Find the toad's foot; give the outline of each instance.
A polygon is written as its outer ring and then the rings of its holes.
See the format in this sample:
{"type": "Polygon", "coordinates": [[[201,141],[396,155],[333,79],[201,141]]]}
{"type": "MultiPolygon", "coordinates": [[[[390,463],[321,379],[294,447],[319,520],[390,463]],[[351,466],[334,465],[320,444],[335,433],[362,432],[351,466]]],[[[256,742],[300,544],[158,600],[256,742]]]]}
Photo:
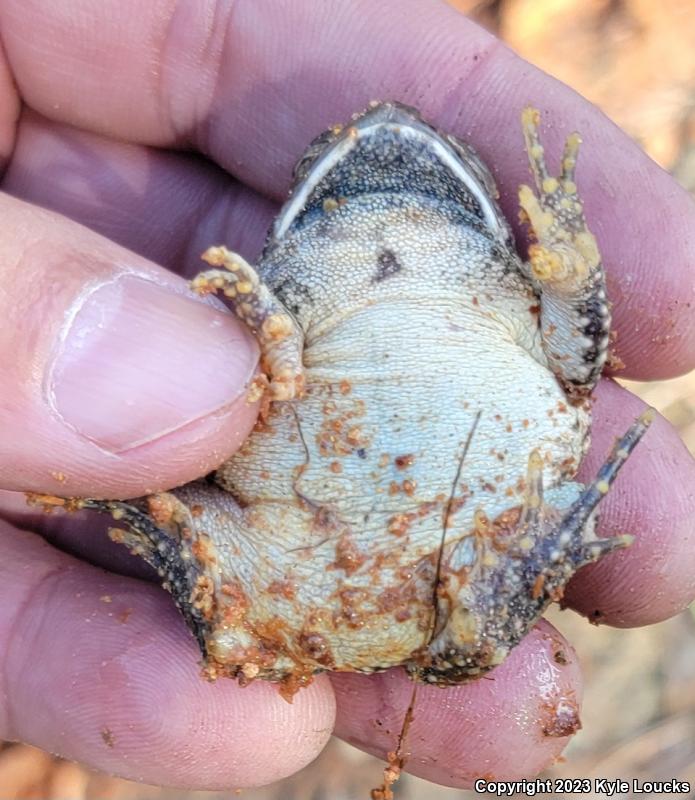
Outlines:
{"type": "Polygon", "coordinates": [[[134,554],[142,558],[156,570],[164,588],[169,591],[204,655],[207,656],[207,640],[214,608],[215,584],[219,582],[213,548],[206,534],[197,529],[189,509],[171,493],[164,492],[132,501],[99,500],[84,498],[63,499],[49,495],[27,494],[27,501],[32,505],[42,506],[47,512],[59,506],[70,512],[86,509],[108,514],[120,526],[125,528],[110,528],[109,535],[112,540],[127,547],[134,554]]]}
{"type": "Polygon", "coordinates": [[[561,600],[565,586],[578,569],[612,551],[630,544],[631,536],[599,538],[594,534],[596,506],[609,490],[619,471],[652,422],[654,412],[649,408],[617,442],[592,483],[581,490],[569,507],[562,511],[551,503],[558,490],[550,490],[544,500],[542,477],[542,460],[537,450],[531,453],[528,466],[525,501],[522,508],[511,509],[490,522],[481,511],[476,513],[475,528],[471,535],[453,545],[441,570],[437,594],[437,624],[428,646],[418,653],[407,669],[418,679],[443,685],[470,680],[500,663],[537,621],[550,602],[561,600]]]}
{"type": "Polygon", "coordinates": [[[549,176],[538,132],[540,115],[536,109],[526,108],[521,116],[526,147],[538,195],[527,185],[520,186],[519,197],[522,219],[529,224],[534,241],[529,248],[528,274],[540,296],[542,344],[552,369],[568,388],[581,392],[590,391],[597,381],[607,356],[611,316],[605,290],[605,277],[596,241],[586,224],[574,177],[580,138],[575,132],[566,140],[560,177],[549,176]]]}
{"type": "Polygon", "coordinates": [[[248,395],[249,403],[260,399],[268,388],[270,400],[285,401],[301,396],[304,384],[302,360],[303,339],[302,332],[296,322],[265,286],[252,266],[241,257],[222,246],[209,248],[201,257],[214,268],[201,273],[193,279],[191,286],[199,295],[220,291],[230,300],[232,308],[240,320],[246,324],[257,338],[261,349],[261,365],[264,375],[254,381],[248,395]]]}

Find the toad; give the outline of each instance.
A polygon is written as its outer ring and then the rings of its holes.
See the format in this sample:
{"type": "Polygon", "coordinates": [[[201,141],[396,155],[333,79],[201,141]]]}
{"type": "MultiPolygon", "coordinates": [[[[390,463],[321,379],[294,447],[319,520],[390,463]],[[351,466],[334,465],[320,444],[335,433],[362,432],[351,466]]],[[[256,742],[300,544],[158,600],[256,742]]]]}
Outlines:
{"type": "Polygon", "coordinates": [[[628,543],[629,537],[598,538],[596,508],[652,419],[648,411],[622,436],[592,482],[584,486],[574,478],[588,443],[592,392],[608,354],[611,315],[599,250],[585,220],[574,176],[580,137],[569,135],[557,178],[548,172],[538,132],[539,112],[526,108],[521,121],[535,186],[519,188],[520,211],[532,237],[526,262],[517,254],[491,173],[468,144],[427,124],[415,110],[393,102],[378,103],[314,140],[296,166],[292,191],[270,230],[263,253],[255,267],[220,245],[203,255],[210,267],[192,282],[195,292],[220,294],[256,336],[261,350],[260,372],[249,387],[248,402],[260,402],[261,418],[250,438],[211,476],[172,490],[129,501],[80,499],[69,505],[110,513],[120,526],[111,534],[155,567],[200,645],[208,676],[283,681],[289,694],[324,670],[372,672],[402,664],[414,679],[444,686],[474,679],[500,663],[581,567],[628,543]]]}

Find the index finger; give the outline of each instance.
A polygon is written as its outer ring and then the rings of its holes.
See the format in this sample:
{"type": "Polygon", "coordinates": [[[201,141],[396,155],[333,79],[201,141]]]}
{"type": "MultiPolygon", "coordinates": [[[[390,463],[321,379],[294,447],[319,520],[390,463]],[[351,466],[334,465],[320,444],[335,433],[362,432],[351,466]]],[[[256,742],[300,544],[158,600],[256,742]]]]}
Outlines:
{"type": "Polygon", "coordinates": [[[141,4],[131,0],[72,0],[57,4],[42,0],[9,0],[0,6],[0,22],[7,59],[23,101],[48,117],[120,138],[158,146],[193,146],[260,191],[279,198],[286,193],[293,162],[313,136],[377,98],[395,98],[416,106],[433,122],[476,145],[499,179],[505,210],[516,217],[516,186],[528,176],[518,123],[519,111],[530,102],[542,108],[548,152],[559,154],[562,139],[570,129],[579,129],[585,140],[578,177],[588,219],[598,239],[607,269],[620,357],[626,364],[625,377],[664,378],[695,367],[695,279],[695,239],[690,235],[695,217],[691,198],[596,109],[565,86],[520,59],[491,36],[441,1],[358,0],[336,3],[258,3],[253,1],[141,4]]]}

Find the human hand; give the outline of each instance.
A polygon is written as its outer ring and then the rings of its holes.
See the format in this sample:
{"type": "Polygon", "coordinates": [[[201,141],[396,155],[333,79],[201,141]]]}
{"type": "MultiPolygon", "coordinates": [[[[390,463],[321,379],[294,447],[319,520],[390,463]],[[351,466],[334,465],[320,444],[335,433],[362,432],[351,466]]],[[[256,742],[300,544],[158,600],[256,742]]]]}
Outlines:
{"type": "MultiPolygon", "coordinates": [[[[418,0],[333,3],[136,3],[132,0],[5,1],[0,7],[5,62],[0,72],[0,151],[4,164],[1,243],[0,352],[4,377],[0,409],[0,486],[66,495],[125,497],[184,483],[204,473],[233,451],[254,422],[243,388],[257,364],[256,346],[233,317],[190,296],[184,277],[198,271],[197,254],[220,240],[252,259],[287,187],[292,163],[315,134],[376,98],[394,98],[418,107],[427,118],[473,143],[499,179],[504,209],[516,219],[516,187],[528,177],[517,116],[527,103],[541,106],[548,149],[558,154],[568,129],[580,130],[584,139],[578,181],[606,265],[624,377],[665,378],[695,367],[695,243],[690,234],[695,216],[690,198],[596,110],[571,91],[534,69],[443,3],[418,0]]],[[[39,515],[8,491],[1,499],[0,643],[5,662],[0,698],[0,736],[18,738],[108,771],[158,784],[219,788],[269,782],[299,769],[319,752],[331,731],[380,756],[393,748],[412,689],[399,669],[376,676],[320,676],[288,705],[270,684],[258,682],[243,690],[223,679],[212,686],[200,679],[197,650],[166,594],[146,581],[150,574],[100,535],[100,520],[39,515]],[[17,528],[36,530],[70,555],[17,528]]],[[[487,679],[454,689],[420,688],[409,740],[409,769],[432,780],[459,786],[482,774],[508,779],[537,772],[559,754],[575,725],[581,678],[572,648],[544,622],[487,679]]],[[[684,607],[695,593],[693,462],[666,421],[656,421],[602,506],[602,531],[636,534],[635,545],[582,571],[567,590],[568,603],[613,625],[638,625],[663,619],[684,607]]],[[[597,390],[592,449],[582,473],[591,476],[616,435],[642,410],[641,402],[607,380],[597,390]]]]}

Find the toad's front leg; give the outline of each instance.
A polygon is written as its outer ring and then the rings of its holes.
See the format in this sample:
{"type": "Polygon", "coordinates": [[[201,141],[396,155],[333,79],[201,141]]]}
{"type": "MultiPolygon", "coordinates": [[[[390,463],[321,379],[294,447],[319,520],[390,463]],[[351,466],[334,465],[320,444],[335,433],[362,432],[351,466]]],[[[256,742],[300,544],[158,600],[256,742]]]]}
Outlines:
{"type": "Polygon", "coordinates": [[[261,366],[263,373],[252,386],[248,398],[250,402],[260,399],[267,386],[270,400],[289,401],[301,396],[304,388],[304,378],[302,361],[303,333],[291,315],[274,297],[259,277],[254,268],[239,255],[222,246],[208,248],[202,257],[213,269],[202,272],[191,283],[192,288],[201,295],[219,291],[228,299],[237,317],[248,326],[257,339],[261,349],[261,366]]]}
{"type": "Polygon", "coordinates": [[[551,176],[546,167],[543,148],[538,136],[539,111],[528,107],[522,114],[523,133],[538,195],[528,186],[522,185],[519,190],[519,199],[523,218],[530,225],[533,242],[529,248],[528,274],[540,296],[542,344],[551,367],[570,391],[589,392],[597,382],[607,355],[611,317],[605,289],[605,277],[596,241],[586,224],[574,177],[580,138],[575,132],[566,141],[559,178],[551,176]]]}

